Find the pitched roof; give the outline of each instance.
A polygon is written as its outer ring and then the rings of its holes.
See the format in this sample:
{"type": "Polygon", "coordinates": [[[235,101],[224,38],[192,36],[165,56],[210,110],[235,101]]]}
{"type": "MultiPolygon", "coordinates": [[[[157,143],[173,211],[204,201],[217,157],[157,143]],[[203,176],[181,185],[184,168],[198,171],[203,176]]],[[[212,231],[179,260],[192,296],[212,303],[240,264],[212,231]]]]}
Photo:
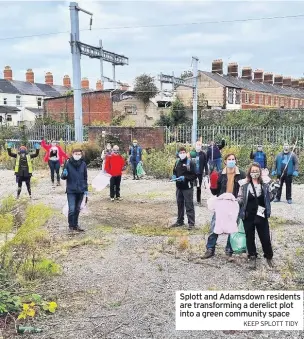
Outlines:
{"type": "Polygon", "coordinates": [[[42,114],[44,112],[43,108],[34,108],[26,107],[25,106],[26,110],[30,111],[35,114],[38,115],[42,114]]]}
{"type": "Polygon", "coordinates": [[[215,73],[203,71],[199,71],[204,74],[223,85],[223,86],[230,87],[245,89],[252,91],[266,93],[270,93],[279,95],[290,96],[298,98],[304,98],[304,90],[296,88],[288,87],[284,87],[272,84],[256,82],[251,80],[235,77],[228,75],[222,75],[215,73]]]}
{"type": "Polygon", "coordinates": [[[61,96],[71,88],[69,88],[64,86],[56,85],[51,86],[46,84],[38,83],[33,84],[29,82],[24,81],[12,80],[0,79],[0,93],[14,94],[25,95],[32,95],[46,97],[56,97],[61,96]]]}
{"type": "Polygon", "coordinates": [[[20,109],[14,106],[0,105],[0,113],[18,113],[16,112],[20,111],[20,109]]]}

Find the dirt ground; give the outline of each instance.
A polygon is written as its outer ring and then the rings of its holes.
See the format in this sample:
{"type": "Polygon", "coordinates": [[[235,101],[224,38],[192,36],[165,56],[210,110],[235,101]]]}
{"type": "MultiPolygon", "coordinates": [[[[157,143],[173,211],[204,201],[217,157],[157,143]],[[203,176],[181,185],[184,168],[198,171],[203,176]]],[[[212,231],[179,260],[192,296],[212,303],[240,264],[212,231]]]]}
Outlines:
{"type": "MultiPolygon", "coordinates": [[[[86,229],[86,233],[71,237],[67,231],[67,219],[60,213],[66,201],[64,185],[52,189],[48,172],[42,171],[35,174],[32,203],[44,203],[54,208],[54,215],[45,226],[53,236],[55,249],[52,254],[56,262],[62,265],[63,271],[61,275],[41,284],[36,292],[44,296],[52,298],[58,302],[58,310],[54,315],[35,321],[37,326],[43,329],[43,333],[35,335],[23,335],[24,338],[38,338],[53,339],[70,338],[77,339],[88,338],[105,339],[132,338],[149,339],[236,338],[240,339],[281,338],[304,339],[303,332],[257,331],[228,332],[222,331],[175,331],[175,290],[262,290],[303,289],[304,274],[303,259],[300,255],[304,240],[303,231],[304,215],[302,198],[304,191],[304,186],[294,186],[293,196],[295,204],[289,205],[284,201],[273,205],[272,239],[274,250],[275,269],[271,270],[267,267],[263,258],[258,260],[258,269],[254,272],[247,270],[245,255],[236,255],[234,262],[228,262],[224,254],[224,246],[227,236],[220,236],[215,258],[204,261],[198,258],[204,253],[211,213],[206,206],[206,200],[212,195],[208,190],[203,190],[203,206],[196,206],[196,230],[190,233],[185,229],[169,231],[168,227],[176,219],[175,187],[173,183],[146,178],[139,181],[134,181],[127,177],[122,181],[121,194],[124,200],[120,202],[110,202],[108,188],[101,192],[90,192],[89,196],[88,213],[81,215],[81,225],[86,229]]],[[[0,197],[15,191],[15,183],[11,171],[1,171],[0,197]]],[[[90,182],[98,173],[93,170],[89,170],[90,182]]],[[[24,188],[23,195],[27,196],[24,188]]],[[[261,247],[258,241],[259,252],[261,247]]]]}

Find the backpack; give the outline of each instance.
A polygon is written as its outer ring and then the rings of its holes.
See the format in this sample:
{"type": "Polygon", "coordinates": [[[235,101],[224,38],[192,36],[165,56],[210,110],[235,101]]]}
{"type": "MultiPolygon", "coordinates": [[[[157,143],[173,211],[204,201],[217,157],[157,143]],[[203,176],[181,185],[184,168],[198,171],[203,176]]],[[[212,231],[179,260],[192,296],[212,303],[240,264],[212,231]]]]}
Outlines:
{"type": "Polygon", "coordinates": [[[210,175],[210,189],[217,189],[217,181],[218,183],[219,173],[216,171],[212,171],[212,173],[210,175]]]}
{"type": "MultiPolygon", "coordinates": [[[[186,167],[187,165],[187,171],[190,171],[191,170],[190,166],[191,162],[194,163],[192,159],[187,158],[187,162],[186,167]]],[[[180,159],[177,159],[175,165],[174,169],[175,169],[180,161],[180,159]]]]}

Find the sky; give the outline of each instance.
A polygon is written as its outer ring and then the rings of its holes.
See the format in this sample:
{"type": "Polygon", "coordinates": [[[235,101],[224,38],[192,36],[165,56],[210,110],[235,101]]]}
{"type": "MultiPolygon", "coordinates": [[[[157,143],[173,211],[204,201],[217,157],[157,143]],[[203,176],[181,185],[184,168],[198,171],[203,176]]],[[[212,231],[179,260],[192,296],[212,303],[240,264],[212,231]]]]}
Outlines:
{"type": "MultiPolygon", "coordinates": [[[[80,13],[80,38],[81,42],[97,46],[102,38],[104,49],[129,57],[129,66],[116,66],[116,79],[132,85],[136,76],[145,73],[156,77],[159,73],[180,75],[183,71],[191,68],[191,58],[196,55],[199,59],[199,70],[211,71],[212,59],[223,59],[225,74],[228,62],[237,62],[240,68],[246,66],[295,78],[303,77],[304,71],[304,17],[261,21],[239,21],[227,23],[218,23],[224,20],[235,20],[304,14],[304,1],[220,1],[99,1],[78,1],[79,6],[93,13],[92,31],[88,30],[90,18],[85,13],[80,13]],[[141,27],[152,25],[172,25],[159,27],[141,27]],[[188,25],[190,23],[202,23],[188,25]]],[[[54,74],[54,84],[62,84],[62,79],[65,74],[72,76],[72,65],[69,41],[70,23],[69,1],[0,1],[0,69],[7,65],[11,66],[14,80],[25,80],[25,73],[28,68],[33,68],[36,82],[44,82],[44,74],[49,71],[54,74]],[[63,32],[64,33],[41,36],[41,34],[63,32]]],[[[81,76],[90,79],[90,88],[95,88],[96,81],[100,78],[100,70],[99,61],[82,55],[81,62],[81,76]]],[[[112,77],[112,65],[104,64],[104,76],[112,77]]],[[[104,88],[113,87],[109,82],[104,88]]]]}

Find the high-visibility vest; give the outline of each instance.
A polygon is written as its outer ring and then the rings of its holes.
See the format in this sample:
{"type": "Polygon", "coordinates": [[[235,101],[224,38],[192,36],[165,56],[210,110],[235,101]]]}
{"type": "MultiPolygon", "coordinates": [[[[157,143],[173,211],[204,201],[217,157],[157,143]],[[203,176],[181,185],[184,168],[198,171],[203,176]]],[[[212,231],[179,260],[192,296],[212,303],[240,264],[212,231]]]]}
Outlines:
{"type": "MultiPolygon", "coordinates": [[[[28,167],[28,170],[29,174],[32,174],[32,163],[30,155],[26,155],[28,167]]],[[[17,155],[15,167],[15,173],[18,173],[19,171],[20,160],[20,156],[18,153],[17,155]]]]}

